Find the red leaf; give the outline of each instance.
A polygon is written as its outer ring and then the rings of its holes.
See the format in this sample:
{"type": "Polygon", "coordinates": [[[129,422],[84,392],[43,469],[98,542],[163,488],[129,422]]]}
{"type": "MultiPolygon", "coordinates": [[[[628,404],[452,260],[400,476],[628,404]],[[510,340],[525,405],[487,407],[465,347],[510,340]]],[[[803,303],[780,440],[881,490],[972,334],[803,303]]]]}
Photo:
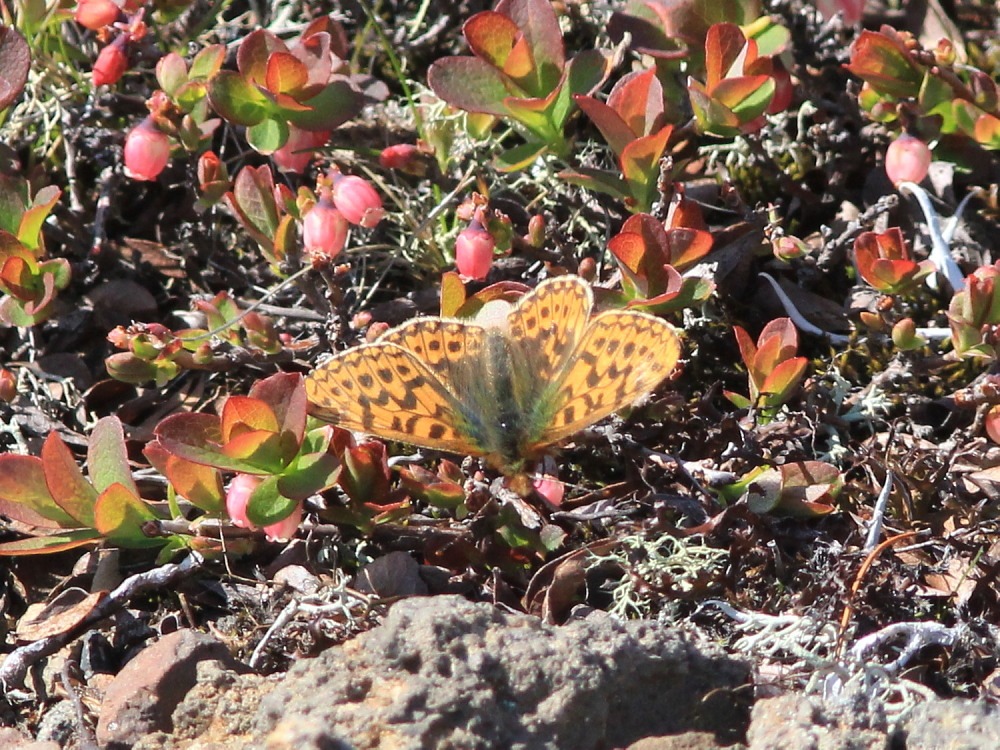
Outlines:
{"type": "Polygon", "coordinates": [[[659,128],[664,111],[664,105],[662,85],[657,78],[655,68],[646,71],[634,72],[626,75],[613,87],[607,102],[608,106],[616,112],[636,136],[648,135],[659,128]]]}
{"type": "Polygon", "coordinates": [[[294,54],[283,52],[275,52],[268,58],[266,67],[265,82],[266,88],[273,93],[289,93],[294,94],[298,92],[308,83],[309,75],[306,67],[294,54]]]}
{"type": "Polygon", "coordinates": [[[261,85],[266,80],[267,74],[268,59],[272,53],[279,52],[286,53],[288,49],[284,42],[272,33],[263,29],[257,29],[245,37],[241,43],[237,55],[237,66],[240,73],[243,77],[261,85]]]}
{"type": "Polygon", "coordinates": [[[463,26],[463,32],[473,54],[499,69],[503,69],[521,34],[516,24],[508,17],[494,11],[484,11],[471,16],[463,26]]]}

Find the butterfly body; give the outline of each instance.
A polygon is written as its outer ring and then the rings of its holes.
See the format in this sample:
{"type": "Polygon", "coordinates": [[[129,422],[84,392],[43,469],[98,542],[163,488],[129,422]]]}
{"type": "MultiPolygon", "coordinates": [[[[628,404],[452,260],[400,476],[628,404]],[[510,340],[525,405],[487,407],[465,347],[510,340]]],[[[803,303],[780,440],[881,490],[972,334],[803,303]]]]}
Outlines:
{"type": "Polygon", "coordinates": [[[679,341],[670,324],[645,313],[626,310],[607,311],[590,319],[593,302],[589,285],[578,277],[566,276],[544,282],[503,313],[483,322],[420,317],[391,330],[374,342],[338,354],[312,372],[305,382],[313,413],[345,428],[434,449],[486,457],[491,464],[506,471],[519,470],[525,461],[539,457],[546,448],[649,393],[673,368],[680,354],[679,341]]]}

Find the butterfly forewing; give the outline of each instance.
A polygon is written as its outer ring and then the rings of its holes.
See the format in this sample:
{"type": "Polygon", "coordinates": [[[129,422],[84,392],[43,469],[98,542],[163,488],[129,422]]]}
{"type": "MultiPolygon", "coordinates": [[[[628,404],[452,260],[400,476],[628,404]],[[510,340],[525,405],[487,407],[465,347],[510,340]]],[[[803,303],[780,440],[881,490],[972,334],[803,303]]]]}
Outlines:
{"type": "Polygon", "coordinates": [[[477,455],[483,452],[470,436],[456,398],[424,362],[399,345],[377,341],[339,354],[314,370],[306,380],[307,396],[314,406],[313,413],[345,429],[367,433],[429,448],[477,455]]]}
{"type": "Polygon", "coordinates": [[[604,417],[629,405],[650,392],[673,370],[680,356],[680,342],[672,327],[664,321],[651,315],[635,311],[607,311],[595,317],[586,329],[573,357],[550,393],[545,425],[538,439],[539,446],[556,443],[604,417]]]}
{"type": "Polygon", "coordinates": [[[507,319],[507,337],[510,356],[510,366],[515,383],[516,398],[523,409],[533,409],[541,395],[567,365],[578,345],[586,329],[592,305],[592,293],[588,284],[578,277],[562,277],[544,282],[520,300],[507,319]]]}

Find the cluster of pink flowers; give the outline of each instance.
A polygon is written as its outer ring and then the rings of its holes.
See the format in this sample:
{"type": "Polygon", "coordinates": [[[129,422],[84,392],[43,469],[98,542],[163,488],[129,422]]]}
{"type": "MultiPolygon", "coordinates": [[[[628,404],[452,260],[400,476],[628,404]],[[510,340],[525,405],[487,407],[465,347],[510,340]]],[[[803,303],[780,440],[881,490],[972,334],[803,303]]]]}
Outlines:
{"type": "Polygon", "coordinates": [[[350,225],[372,228],[380,222],[384,215],[382,200],[372,185],[365,179],[355,175],[343,175],[337,167],[333,167],[316,181],[318,200],[303,217],[303,242],[306,252],[315,260],[329,260],[337,256],[344,247],[350,225]]]}
{"type": "Polygon", "coordinates": [[[106,43],[100,52],[92,70],[92,78],[94,86],[112,85],[118,81],[129,67],[127,44],[140,39],[147,33],[143,18],[142,0],[123,0],[120,4],[110,0],[80,0],[74,13],[74,19],[86,28],[96,32],[99,40],[106,43]],[[117,35],[111,38],[117,30],[117,35]]]}

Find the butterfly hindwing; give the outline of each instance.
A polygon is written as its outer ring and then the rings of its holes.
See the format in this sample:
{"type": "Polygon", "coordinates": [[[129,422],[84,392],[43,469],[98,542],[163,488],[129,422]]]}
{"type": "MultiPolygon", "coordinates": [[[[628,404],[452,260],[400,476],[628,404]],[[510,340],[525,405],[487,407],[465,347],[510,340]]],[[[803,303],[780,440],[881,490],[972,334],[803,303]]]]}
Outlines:
{"type": "Polygon", "coordinates": [[[306,379],[306,389],[314,414],[343,428],[429,448],[476,455],[483,453],[469,436],[456,398],[424,362],[399,345],[379,341],[343,352],[316,368],[306,379]]]}
{"type": "Polygon", "coordinates": [[[411,353],[429,368],[446,387],[455,395],[456,381],[468,367],[468,363],[481,357],[485,330],[480,326],[462,321],[428,317],[415,319],[387,332],[377,342],[396,345],[411,353]]]}

